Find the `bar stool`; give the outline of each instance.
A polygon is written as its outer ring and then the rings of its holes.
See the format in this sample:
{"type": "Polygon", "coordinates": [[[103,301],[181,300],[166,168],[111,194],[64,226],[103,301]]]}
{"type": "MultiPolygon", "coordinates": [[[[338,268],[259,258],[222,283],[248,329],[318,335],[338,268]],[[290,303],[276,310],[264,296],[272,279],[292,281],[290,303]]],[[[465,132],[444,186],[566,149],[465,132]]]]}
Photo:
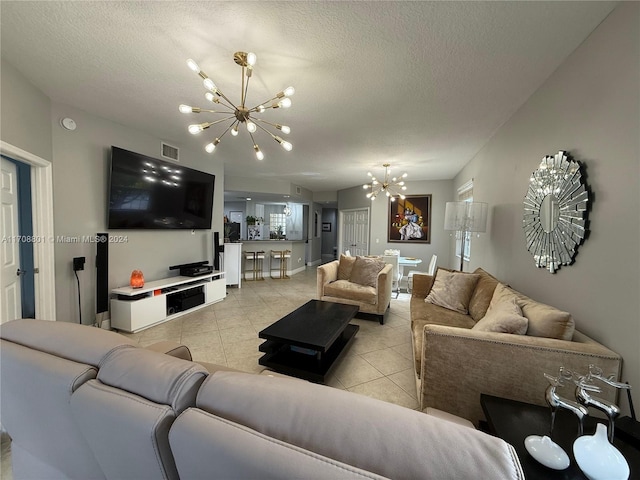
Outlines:
{"type": "Polygon", "coordinates": [[[287,279],[291,278],[287,274],[287,261],[291,255],[291,250],[276,251],[278,250],[272,250],[271,253],[270,263],[269,267],[271,273],[273,269],[273,260],[280,260],[279,277],[274,277],[271,274],[271,278],[278,279],[287,279]]]}
{"type": "Polygon", "coordinates": [[[264,280],[263,273],[263,269],[264,251],[246,251],[242,253],[244,258],[243,265],[243,276],[245,281],[264,280]],[[247,262],[250,262],[252,268],[248,271],[252,273],[252,278],[247,278],[247,262]]]}

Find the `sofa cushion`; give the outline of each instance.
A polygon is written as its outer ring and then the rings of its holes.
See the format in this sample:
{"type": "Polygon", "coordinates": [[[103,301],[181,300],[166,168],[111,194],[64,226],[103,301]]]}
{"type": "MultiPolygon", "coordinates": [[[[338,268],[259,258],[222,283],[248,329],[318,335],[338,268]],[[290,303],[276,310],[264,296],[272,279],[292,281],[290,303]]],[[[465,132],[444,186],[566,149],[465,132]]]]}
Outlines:
{"type": "Polygon", "coordinates": [[[345,280],[338,280],[336,281],[325,285],[324,292],[325,296],[347,299],[370,304],[375,305],[377,300],[377,292],[375,288],[370,286],[361,285],[345,280]]]}
{"type": "Polygon", "coordinates": [[[350,280],[351,275],[356,258],[357,257],[347,256],[341,254],[339,262],[337,277],[338,280],[350,280]]]}
{"type": "Polygon", "coordinates": [[[504,285],[499,288],[497,286],[495,295],[504,298],[514,294],[517,298],[517,302],[522,311],[523,316],[528,319],[528,326],[526,334],[531,336],[551,338],[570,341],[572,340],[575,327],[574,321],[570,313],[562,311],[554,307],[535,301],[521,293],[504,285]]]}
{"type": "Polygon", "coordinates": [[[375,288],[377,284],[377,278],[380,271],[384,268],[385,264],[383,260],[378,258],[366,258],[361,256],[357,256],[350,277],[350,282],[358,284],[373,287],[375,288]]]}
{"type": "Polygon", "coordinates": [[[481,275],[458,272],[451,272],[439,268],[436,273],[435,279],[432,288],[425,300],[426,302],[456,311],[462,314],[468,314],[468,305],[477,283],[481,275]]]}
{"type": "Polygon", "coordinates": [[[528,297],[516,291],[518,299],[518,304],[521,308],[524,316],[528,319],[528,324],[527,335],[531,336],[551,338],[570,341],[572,340],[575,328],[575,324],[571,314],[548,305],[535,301],[528,297]]]}
{"type": "Polygon", "coordinates": [[[468,311],[471,316],[476,322],[483,318],[486,313],[493,296],[495,288],[499,281],[481,268],[478,268],[472,273],[480,275],[479,279],[469,303],[468,311]]]}
{"type": "Polygon", "coordinates": [[[476,323],[472,329],[482,331],[523,335],[527,332],[528,319],[522,315],[522,311],[517,303],[517,296],[513,293],[504,285],[500,283],[495,287],[495,291],[485,316],[476,323]]]}
{"type": "Polygon", "coordinates": [[[422,352],[424,326],[434,324],[470,329],[475,323],[471,317],[452,310],[429,303],[425,303],[423,299],[413,297],[411,300],[410,308],[411,312],[411,324],[415,363],[416,375],[420,375],[422,352]]]}
{"type": "MultiPolygon", "coordinates": [[[[208,377],[198,395],[197,402],[199,408],[213,415],[244,426],[269,437],[375,474],[399,480],[423,478],[439,479],[494,478],[523,478],[518,460],[511,446],[501,440],[478,431],[413,410],[365,396],[308,382],[240,373],[218,372],[208,377]]],[[[304,478],[321,477],[310,470],[304,478]]],[[[346,472],[339,478],[354,478],[352,472],[346,472]]],[[[285,478],[284,474],[275,477],[285,478]]],[[[286,460],[293,460],[289,455],[286,460]]]]}

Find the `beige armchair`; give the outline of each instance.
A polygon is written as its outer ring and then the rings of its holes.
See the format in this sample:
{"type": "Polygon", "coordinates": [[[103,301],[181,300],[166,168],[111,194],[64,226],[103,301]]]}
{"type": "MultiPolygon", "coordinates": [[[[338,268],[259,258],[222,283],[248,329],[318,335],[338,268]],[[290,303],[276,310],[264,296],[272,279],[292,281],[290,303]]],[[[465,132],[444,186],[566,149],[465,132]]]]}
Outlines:
{"type": "Polygon", "coordinates": [[[378,317],[380,324],[384,324],[384,316],[390,304],[392,288],[392,279],[393,267],[387,263],[377,276],[376,287],[360,285],[347,280],[338,280],[338,274],[340,261],[336,260],[317,267],[317,298],[320,300],[354,305],[358,306],[360,312],[372,314],[378,317]]]}

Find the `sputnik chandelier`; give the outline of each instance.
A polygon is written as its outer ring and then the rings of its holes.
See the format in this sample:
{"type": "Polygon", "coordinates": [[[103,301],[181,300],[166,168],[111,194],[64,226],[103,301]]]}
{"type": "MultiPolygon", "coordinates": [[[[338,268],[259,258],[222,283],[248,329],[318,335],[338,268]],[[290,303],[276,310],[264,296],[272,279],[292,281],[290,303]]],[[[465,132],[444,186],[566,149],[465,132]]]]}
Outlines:
{"type": "Polygon", "coordinates": [[[385,173],[384,180],[381,182],[374,177],[371,172],[367,172],[367,176],[371,177],[371,182],[363,185],[363,189],[370,189],[372,190],[365,196],[373,201],[379,193],[384,192],[389,199],[393,202],[396,195],[405,200],[405,195],[394,190],[398,188],[402,190],[407,190],[403,179],[407,177],[407,173],[405,173],[399,178],[394,177],[390,179],[390,164],[386,163],[382,165],[385,167],[385,173]]]}
{"type": "Polygon", "coordinates": [[[269,125],[286,134],[290,134],[290,126],[272,123],[254,116],[264,112],[268,109],[288,108],[292,105],[290,97],[296,90],[291,86],[278,93],[272,98],[250,108],[245,105],[249,83],[257,57],[254,53],[238,52],[234,54],[234,62],[242,67],[242,78],[240,102],[237,106],[232,102],[219,90],[215,84],[199,67],[192,59],[187,60],[188,67],[202,78],[203,84],[206,89],[205,99],[220,106],[221,110],[213,110],[181,104],[178,111],[185,114],[196,113],[210,113],[227,115],[226,117],[215,121],[189,125],[188,130],[191,134],[196,135],[214,125],[232,120],[221,135],[205,146],[205,150],[212,154],[223,137],[229,130],[233,136],[238,136],[240,124],[244,124],[251,139],[257,160],[263,160],[264,156],[253,136],[259,128],[268,134],[287,151],[292,151],[292,144],[267,130],[262,124],[269,125]]]}

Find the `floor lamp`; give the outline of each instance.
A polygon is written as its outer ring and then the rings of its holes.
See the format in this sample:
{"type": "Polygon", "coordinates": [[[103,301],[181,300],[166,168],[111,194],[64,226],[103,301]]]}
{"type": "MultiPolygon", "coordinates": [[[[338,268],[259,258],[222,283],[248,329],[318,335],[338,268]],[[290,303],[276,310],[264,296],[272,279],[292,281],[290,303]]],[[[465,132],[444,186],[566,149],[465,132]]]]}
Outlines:
{"type": "Polygon", "coordinates": [[[450,231],[460,231],[462,236],[461,239],[460,262],[460,271],[463,271],[465,245],[467,232],[481,233],[486,232],[486,228],[488,208],[488,204],[481,202],[447,202],[445,212],[445,224],[444,229],[450,231]]]}

